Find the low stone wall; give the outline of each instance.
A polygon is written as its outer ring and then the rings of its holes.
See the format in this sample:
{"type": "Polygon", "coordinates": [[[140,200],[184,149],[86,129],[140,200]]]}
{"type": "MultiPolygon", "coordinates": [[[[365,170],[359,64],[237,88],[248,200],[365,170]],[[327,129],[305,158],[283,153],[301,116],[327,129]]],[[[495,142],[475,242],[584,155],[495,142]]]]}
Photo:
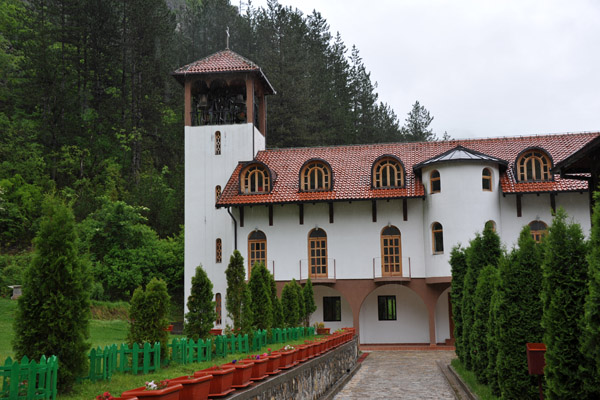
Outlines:
{"type": "Polygon", "coordinates": [[[254,385],[242,391],[237,390],[226,399],[244,400],[283,400],[318,399],[324,394],[356,364],[358,356],[358,350],[357,335],[352,340],[325,354],[300,364],[292,369],[285,371],[254,385]]]}

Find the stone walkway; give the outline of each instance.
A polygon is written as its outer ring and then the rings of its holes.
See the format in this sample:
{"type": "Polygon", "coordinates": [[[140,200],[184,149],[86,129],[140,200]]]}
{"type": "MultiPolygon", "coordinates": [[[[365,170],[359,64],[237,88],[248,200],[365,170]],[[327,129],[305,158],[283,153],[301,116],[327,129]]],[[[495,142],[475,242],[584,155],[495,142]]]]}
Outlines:
{"type": "Polygon", "coordinates": [[[374,399],[418,399],[455,400],[455,395],[436,363],[439,359],[447,364],[455,355],[454,351],[372,351],[362,363],[361,368],[334,398],[335,400],[374,399]]]}

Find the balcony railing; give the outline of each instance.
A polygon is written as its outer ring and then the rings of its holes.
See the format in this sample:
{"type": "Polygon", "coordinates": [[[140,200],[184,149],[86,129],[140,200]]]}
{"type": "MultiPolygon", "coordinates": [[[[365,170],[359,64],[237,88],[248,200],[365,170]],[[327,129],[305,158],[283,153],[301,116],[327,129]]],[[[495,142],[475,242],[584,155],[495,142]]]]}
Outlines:
{"type": "Polygon", "coordinates": [[[382,263],[382,257],[373,257],[373,279],[376,281],[386,282],[387,281],[407,281],[411,280],[411,262],[410,257],[401,257],[401,263],[398,270],[392,266],[388,265],[387,268],[382,263]]]}
{"type": "Polygon", "coordinates": [[[327,282],[334,283],[336,280],[336,260],[333,258],[327,258],[327,266],[320,266],[320,274],[319,272],[319,268],[310,266],[309,259],[303,259],[299,260],[299,275],[300,281],[306,280],[309,276],[313,283],[329,283],[327,282]]]}

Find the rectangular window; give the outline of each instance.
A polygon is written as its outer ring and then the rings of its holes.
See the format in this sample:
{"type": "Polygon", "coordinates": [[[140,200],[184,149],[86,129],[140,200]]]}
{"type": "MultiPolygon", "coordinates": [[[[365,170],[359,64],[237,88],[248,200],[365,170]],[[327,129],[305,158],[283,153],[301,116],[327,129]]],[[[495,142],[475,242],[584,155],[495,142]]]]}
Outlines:
{"type": "Polygon", "coordinates": [[[396,300],[395,296],[378,296],[378,312],[379,320],[396,320],[396,300]]]}
{"type": "Polygon", "coordinates": [[[337,296],[332,297],[323,297],[323,321],[341,321],[341,297],[337,296]]]}

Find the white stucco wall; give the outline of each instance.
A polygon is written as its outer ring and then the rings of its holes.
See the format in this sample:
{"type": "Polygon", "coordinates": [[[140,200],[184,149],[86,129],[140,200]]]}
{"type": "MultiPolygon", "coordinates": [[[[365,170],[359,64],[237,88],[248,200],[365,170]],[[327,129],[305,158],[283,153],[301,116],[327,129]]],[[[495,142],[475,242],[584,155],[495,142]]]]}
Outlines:
{"type": "Polygon", "coordinates": [[[317,309],[311,316],[310,321],[310,325],[312,325],[316,322],[323,322],[326,328],[330,328],[331,332],[344,327],[353,327],[353,317],[351,308],[346,299],[337,291],[327,286],[319,285],[313,286],[315,302],[317,309]],[[323,306],[323,297],[330,297],[332,296],[339,296],[341,299],[341,321],[324,321],[323,306]]]}

